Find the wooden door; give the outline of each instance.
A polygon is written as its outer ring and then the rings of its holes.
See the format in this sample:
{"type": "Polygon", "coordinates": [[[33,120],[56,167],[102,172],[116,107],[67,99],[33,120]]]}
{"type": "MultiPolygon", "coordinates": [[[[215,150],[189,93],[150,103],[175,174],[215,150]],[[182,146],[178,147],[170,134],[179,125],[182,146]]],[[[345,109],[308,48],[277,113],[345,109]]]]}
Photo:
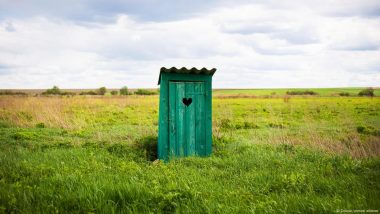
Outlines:
{"type": "Polygon", "coordinates": [[[206,155],[205,116],[205,97],[204,82],[169,82],[169,152],[170,156],[175,156],[179,157],[183,156],[200,155],[206,155]]]}

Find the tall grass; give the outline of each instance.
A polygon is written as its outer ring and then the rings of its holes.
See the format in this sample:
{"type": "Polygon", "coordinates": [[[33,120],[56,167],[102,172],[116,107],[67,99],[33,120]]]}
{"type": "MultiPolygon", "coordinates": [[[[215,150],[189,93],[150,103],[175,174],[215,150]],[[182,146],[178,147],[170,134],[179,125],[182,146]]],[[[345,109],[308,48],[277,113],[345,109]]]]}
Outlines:
{"type": "MultiPolygon", "coordinates": [[[[344,154],[349,154],[355,157],[380,156],[379,139],[380,128],[377,122],[379,117],[379,106],[380,102],[378,99],[358,98],[293,98],[284,102],[281,98],[269,99],[258,98],[252,99],[240,99],[214,99],[214,114],[213,120],[214,134],[220,136],[220,128],[232,134],[240,133],[244,136],[249,136],[253,143],[259,143],[278,144],[287,143],[307,146],[329,152],[344,154]],[[357,131],[358,127],[368,128],[373,130],[367,133],[361,133],[357,131]]],[[[35,127],[43,124],[44,127],[59,128],[72,131],[91,130],[111,128],[115,125],[127,125],[139,130],[138,135],[143,135],[146,130],[150,130],[149,133],[154,133],[157,127],[158,96],[140,98],[136,96],[126,97],[9,97],[0,97],[0,120],[19,127],[35,127]]],[[[99,137],[107,137],[109,133],[96,132],[99,137]]]]}
{"type": "Polygon", "coordinates": [[[0,213],[49,213],[53,212],[70,213],[250,213],[329,213],[339,210],[379,210],[380,200],[380,140],[379,129],[380,99],[360,97],[309,98],[293,97],[286,101],[282,98],[263,98],[213,99],[213,155],[207,158],[188,157],[165,163],[155,160],[157,138],[158,96],[110,96],[106,97],[0,97],[0,213]]]}
{"type": "Polygon", "coordinates": [[[135,110],[133,114],[146,114],[138,109],[152,108],[156,109],[157,99],[143,99],[132,96],[120,98],[121,97],[23,97],[0,97],[0,120],[7,121],[15,125],[22,127],[33,127],[39,123],[44,123],[47,127],[62,128],[72,130],[79,129],[95,125],[94,120],[99,119],[103,116],[113,116],[111,115],[103,115],[103,114],[115,112],[126,113],[126,107],[135,110]]]}
{"type": "Polygon", "coordinates": [[[214,99],[214,106],[218,109],[214,111],[214,134],[219,135],[221,128],[232,136],[238,136],[246,141],[248,138],[251,143],[280,144],[288,144],[297,145],[320,150],[335,154],[345,154],[355,157],[378,157],[380,154],[380,138],[379,109],[378,105],[380,100],[376,99],[375,100],[359,98],[293,98],[287,101],[278,98],[274,99],[243,99],[214,99]],[[373,128],[373,131],[364,134],[357,131],[357,127],[363,126],[373,128]]]}

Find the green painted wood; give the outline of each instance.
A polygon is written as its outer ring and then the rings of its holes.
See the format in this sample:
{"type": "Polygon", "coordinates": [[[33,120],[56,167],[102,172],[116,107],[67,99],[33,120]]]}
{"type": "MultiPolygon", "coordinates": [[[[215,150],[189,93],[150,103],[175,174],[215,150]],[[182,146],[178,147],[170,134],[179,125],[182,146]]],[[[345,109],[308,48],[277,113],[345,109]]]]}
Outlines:
{"type": "Polygon", "coordinates": [[[195,86],[195,90],[194,90],[197,95],[196,95],[194,100],[195,102],[195,108],[197,109],[195,117],[195,124],[196,146],[195,151],[196,149],[196,154],[202,156],[206,155],[205,150],[206,143],[205,140],[205,123],[204,116],[205,112],[204,105],[205,96],[204,89],[204,83],[196,83],[195,86]]]}
{"type": "Polygon", "coordinates": [[[168,160],[169,142],[168,133],[169,135],[168,128],[168,110],[169,106],[168,101],[169,97],[168,86],[168,76],[164,75],[162,75],[161,79],[163,83],[163,84],[160,85],[160,93],[159,114],[159,128],[158,132],[159,134],[158,139],[158,143],[157,148],[158,158],[164,160],[168,160]]]}
{"type": "Polygon", "coordinates": [[[194,93],[194,87],[195,83],[191,82],[185,82],[185,86],[186,86],[185,90],[185,94],[187,99],[191,98],[193,102],[188,106],[185,107],[185,129],[186,133],[185,138],[186,143],[185,150],[185,156],[190,156],[195,154],[195,114],[196,108],[195,110],[194,100],[195,96],[193,95],[194,93]]]}
{"type": "Polygon", "coordinates": [[[190,156],[197,154],[201,155],[205,155],[205,148],[204,111],[204,98],[205,96],[203,88],[204,82],[171,82],[169,84],[169,136],[169,156],[173,157],[190,156]],[[182,102],[183,98],[191,98],[193,101],[188,107],[182,102]]]}
{"type": "Polygon", "coordinates": [[[180,82],[176,83],[176,111],[176,116],[177,142],[177,151],[176,156],[181,157],[183,157],[185,153],[186,141],[185,136],[186,138],[185,127],[185,106],[182,102],[182,100],[185,96],[185,85],[183,82],[180,82]]]}
{"type": "Polygon", "coordinates": [[[210,78],[206,81],[205,88],[206,93],[205,108],[206,113],[205,120],[205,137],[206,141],[205,155],[207,156],[211,154],[212,150],[212,92],[211,87],[212,89],[211,82],[211,78],[210,78]]]}
{"type": "Polygon", "coordinates": [[[194,74],[161,73],[160,96],[159,127],[158,158],[166,161],[173,157],[189,156],[192,155],[207,156],[211,154],[212,148],[212,127],[211,106],[212,102],[211,85],[211,76],[208,75],[194,74]],[[181,100],[184,98],[192,98],[192,103],[186,107],[181,100]]]}
{"type": "Polygon", "coordinates": [[[177,137],[176,132],[177,134],[176,127],[176,113],[177,115],[176,108],[176,100],[177,96],[176,91],[176,84],[173,82],[169,82],[169,156],[176,156],[177,152],[177,147],[176,149],[177,141],[177,137]]]}
{"type": "MultiPolygon", "coordinates": [[[[166,77],[166,81],[170,81],[185,82],[197,82],[201,81],[205,82],[210,79],[211,81],[211,77],[207,75],[188,74],[186,74],[168,73],[164,73],[163,72],[162,77],[164,76],[166,77]]],[[[161,81],[164,82],[163,78],[161,81]]]]}

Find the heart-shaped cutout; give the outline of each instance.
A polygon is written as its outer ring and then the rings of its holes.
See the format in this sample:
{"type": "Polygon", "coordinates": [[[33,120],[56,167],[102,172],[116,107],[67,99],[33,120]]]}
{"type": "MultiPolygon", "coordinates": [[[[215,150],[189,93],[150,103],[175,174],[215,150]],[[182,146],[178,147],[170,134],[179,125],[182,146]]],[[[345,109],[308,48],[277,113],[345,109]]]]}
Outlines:
{"type": "Polygon", "coordinates": [[[185,105],[188,106],[192,103],[192,98],[183,98],[182,100],[185,105]]]}

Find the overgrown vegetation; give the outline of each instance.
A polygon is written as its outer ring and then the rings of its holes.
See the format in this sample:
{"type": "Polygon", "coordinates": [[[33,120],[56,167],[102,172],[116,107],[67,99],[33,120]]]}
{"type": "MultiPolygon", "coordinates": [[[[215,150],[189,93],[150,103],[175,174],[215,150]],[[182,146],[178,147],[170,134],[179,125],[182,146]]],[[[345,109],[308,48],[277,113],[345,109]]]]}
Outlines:
{"type": "Polygon", "coordinates": [[[97,94],[100,95],[105,95],[106,91],[107,93],[106,87],[101,87],[97,90],[97,94]]]}
{"type": "Polygon", "coordinates": [[[135,92],[136,95],[152,95],[159,94],[157,93],[159,92],[150,90],[144,89],[137,89],[135,92]]]}
{"type": "Polygon", "coordinates": [[[23,96],[27,95],[26,93],[18,91],[6,90],[1,90],[0,93],[0,95],[23,95],[23,96]]]}
{"type": "Polygon", "coordinates": [[[129,95],[130,94],[127,86],[125,86],[121,88],[120,91],[120,95],[129,95]]]}
{"type": "Polygon", "coordinates": [[[84,91],[80,92],[79,96],[80,95],[98,95],[98,93],[92,90],[88,91],[84,91]]]}
{"type": "Polygon", "coordinates": [[[374,89],[372,88],[369,88],[365,89],[359,92],[358,95],[361,96],[366,96],[373,97],[374,95],[374,89]]]}
{"type": "Polygon", "coordinates": [[[73,213],[179,213],[184,212],[203,213],[331,213],[340,210],[380,210],[380,99],[363,97],[293,97],[287,101],[282,98],[261,98],[213,99],[213,155],[207,158],[192,157],[174,160],[168,163],[155,162],[156,155],[158,104],[158,96],[132,96],[127,99],[120,96],[88,97],[12,97],[2,96],[0,100],[0,213],[50,213],[54,212],[73,213]]]}
{"type": "Polygon", "coordinates": [[[80,92],[80,95],[105,95],[107,91],[106,87],[102,87],[100,88],[95,91],[92,90],[88,91],[84,91],[80,92]]]}
{"type": "Polygon", "coordinates": [[[72,92],[62,91],[57,87],[59,86],[54,86],[50,89],[47,89],[46,91],[41,94],[44,95],[74,95],[76,94],[72,92]]]}
{"type": "Polygon", "coordinates": [[[350,93],[346,92],[341,92],[340,91],[339,96],[350,96],[350,93]]]}
{"type": "Polygon", "coordinates": [[[310,90],[295,90],[291,91],[287,91],[286,94],[289,95],[317,95],[319,94],[315,92],[310,90]]]}

